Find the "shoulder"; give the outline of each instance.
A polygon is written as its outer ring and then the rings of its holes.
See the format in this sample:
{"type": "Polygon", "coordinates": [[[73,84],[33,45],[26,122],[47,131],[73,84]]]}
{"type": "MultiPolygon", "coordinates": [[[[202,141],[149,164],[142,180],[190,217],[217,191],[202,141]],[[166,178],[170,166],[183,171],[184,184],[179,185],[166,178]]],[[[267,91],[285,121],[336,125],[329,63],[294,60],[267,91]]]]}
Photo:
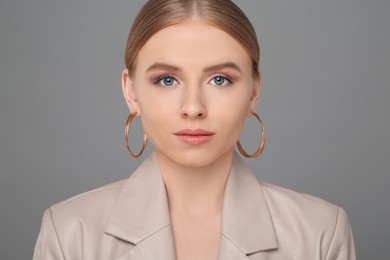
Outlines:
{"type": "Polygon", "coordinates": [[[325,230],[332,232],[337,222],[340,212],[343,213],[343,210],[338,206],[325,200],[312,195],[298,192],[271,184],[266,182],[260,181],[260,184],[264,193],[271,215],[276,222],[283,223],[296,226],[301,224],[313,231],[318,230],[325,230]]]}
{"type": "Polygon", "coordinates": [[[108,202],[112,202],[116,197],[122,187],[125,180],[121,180],[98,188],[96,188],[91,190],[74,196],[53,205],[49,208],[53,211],[57,211],[66,210],[76,207],[78,208],[80,204],[83,206],[93,207],[94,206],[100,206],[108,202]]]}
{"type": "Polygon", "coordinates": [[[263,181],[259,181],[260,186],[261,186],[268,203],[269,208],[274,211],[283,212],[288,211],[288,212],[296,214],[302,217],[313,218],[319,218],[317,217],[325,218],[329,218],[333,219],[338,213],[340,207],[336,205],[318,197],[311,195],[299,192],[282,187],[271,184],[263,181]]]}
{"type": "Polygon", "coordinates": [[[327,252],[327,255],[334,254],[338,254],[342,255],[348,252],[354,253],[352,233],[347,216],[343,208],[320,198],[308,194],[302,193],[260,181],[261,186],[271,214],[275,230],[280,240],[281,244],[288,245],[298,248],[298,245],[309,245],[314,243],[313,248],[317,247],[322,252],[327,252]]]}
{"type": "Polygon", "coordinates": [[[68,226],[71,222],[77,222],[90,223],[92,219],[96,223],[97,221],[106,222],[113,206],[125,180],[121,180],[77,195],[51,206],[48,211],[50,211],[55,226],[62,227],[68,226]]]}
{"type": "MultiPolygon", "coordinates": [[[[105,252],[103,245],[112,243],[112,238],[105,235],[105,229],[109,220],[111,211],[115,204],[116,199],[120,192],[125,181],[123,180],[80,194],[58,203],[46,210],[43,216],[42,223],[38,238],[36,244],[33,259],[81,259],[80,255],[84,252],[98,254],[105,252]]],[[[96,259],[94,256],[90,255],[89,259],[96,259]]]]}

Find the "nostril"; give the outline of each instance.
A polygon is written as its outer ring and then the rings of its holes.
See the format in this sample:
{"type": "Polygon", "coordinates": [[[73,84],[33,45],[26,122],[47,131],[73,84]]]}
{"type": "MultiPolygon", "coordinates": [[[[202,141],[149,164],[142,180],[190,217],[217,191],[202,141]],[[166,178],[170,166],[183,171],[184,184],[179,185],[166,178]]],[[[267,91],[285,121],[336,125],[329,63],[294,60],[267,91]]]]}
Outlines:
{"type": "Polygon", "coordinates": [[[190,115],[189,113],[183,112],[182,115],[182,117],[188,117],[199,118],[203,118],[205,115],[206,114],[202,112],[200,113],[199,113],[195,114],[197,113],[190,115]]]}
{"type": "Polygon", "coordinates": [[[182,108],[181,115],[181,117],[186,118],[192,118],[194,119],[199,118],[204,118],[207,114],[207,113],[206,109],[202,108],[194,107],[189,107],[185,108],[182,108]]]}

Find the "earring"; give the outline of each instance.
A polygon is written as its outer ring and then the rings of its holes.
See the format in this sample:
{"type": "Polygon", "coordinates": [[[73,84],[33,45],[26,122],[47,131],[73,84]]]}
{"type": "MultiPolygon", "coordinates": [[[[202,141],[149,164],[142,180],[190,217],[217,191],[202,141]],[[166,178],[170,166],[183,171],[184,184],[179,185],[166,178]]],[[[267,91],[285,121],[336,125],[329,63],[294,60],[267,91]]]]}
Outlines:
{"type": "Polygon", "coordinates": [[[134,112],[130,114],[126,122],[125,127],[125,133],[126,147],[130,156],[134,157],[132,158],[137,158],[141,156],[142,152],[143,153],[147,143],[148,139],[147,135],[144,132],[144,136],[143,145],[140,152],[138,154],[134,154],[131,150],[128,143],[128,135],[130,126],[133,119],[136,115],[138,113],[134,112]]]}
{"type": "Polygon", "coordinates": [[[239,140],[238,139],[237,145],[238,149],[243,156],[249,158],[255,158],[259,156],[262,152],[264,150],[265,144],[265,131],[263,123],[260,117],[257,113],[253,112],[252,114],[256,117],[260,124],[262,133],[261,136],[261,142],[259,147],[255,153],[251,155],[248,154],[243,148],[239,140]]]}

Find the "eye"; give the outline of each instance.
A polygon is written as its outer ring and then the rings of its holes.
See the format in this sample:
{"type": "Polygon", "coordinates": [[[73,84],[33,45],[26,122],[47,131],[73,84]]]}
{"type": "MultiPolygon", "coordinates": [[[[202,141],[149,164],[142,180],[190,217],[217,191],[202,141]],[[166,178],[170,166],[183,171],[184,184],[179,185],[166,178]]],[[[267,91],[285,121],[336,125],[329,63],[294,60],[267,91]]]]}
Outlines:
{"type": "Polygon", "coordinates": [[[164,76],[160,78],[154,83],[156,84],[164,87],[168,87],[173,86],[179,83],[177,81],[174,77],[170,76],[164,76]]]}
{"type": "Polygon", "coordinates": [[[220,86],[224,86],[228,85],[232,83],[231,80],[230,81],[227,77],[221,76],[217,76],[213,77],[210,81],[210,83],[213,85],[220,86]]]}

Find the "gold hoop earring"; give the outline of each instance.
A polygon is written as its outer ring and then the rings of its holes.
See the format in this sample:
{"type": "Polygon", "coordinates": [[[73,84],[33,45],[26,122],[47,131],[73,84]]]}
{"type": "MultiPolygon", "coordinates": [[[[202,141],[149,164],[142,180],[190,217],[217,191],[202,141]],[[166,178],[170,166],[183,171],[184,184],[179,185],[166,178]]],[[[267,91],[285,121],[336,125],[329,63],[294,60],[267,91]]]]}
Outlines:
{"type": "Polygon", "coordinates": [[[237,145],[238,149],[243,156],[249,158],[255,158],[259,156],[262,152],[264,150],[265,144],[265,131],[263,123],[260,117],[257,113],[253,112],[252,114],[256,117],[259,122],[261,126],[261,132],[262,130],[261,139],[261,143],[259,147],[255,153],[251,155],[248,154],[243,148],[239,140],[238,139],[237,145]]]}
{"type": "Polygon", "coordinates": [[[130,126],[133,119],[137,114],[138,113],[134,112],[130,114],[126,122],[125,127],[125,133],[126,147],[130,156],[134,157],[132,158],[137,158],[141,156],[142,152],[143,153],[147,143],[148,139],[146,134],[144,132],[144,136],[143,145],[140,152],[138,154],[134,154],[131,150],[128,143],[128,135],[130,126]]]}

